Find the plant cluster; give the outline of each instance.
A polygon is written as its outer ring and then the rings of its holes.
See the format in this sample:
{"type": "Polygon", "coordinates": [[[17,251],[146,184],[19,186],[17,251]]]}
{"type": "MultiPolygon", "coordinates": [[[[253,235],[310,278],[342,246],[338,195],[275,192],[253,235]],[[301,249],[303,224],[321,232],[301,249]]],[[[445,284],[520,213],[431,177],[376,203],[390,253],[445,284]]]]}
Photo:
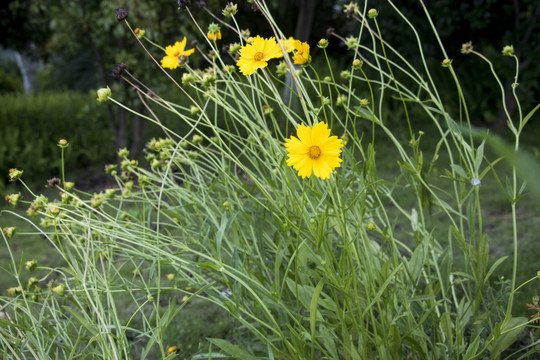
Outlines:
{"type": "MultiPolygon", "coordinates": [[[[32,202],[11,193],[8,202],[28,205],[28,215],[42,218],[37,230],[62,257],[66,265],[52,268],[40,264],[26,265],[49,270],[41,279],[27,277],[13,256],[9,269],[17,283],[0,302],[6,326],[0,337],[4,357],[68,357],[83,353],[89,358],[146,358],[335,359],[406,358],[460,359],[497,358],[506,351],[526,357],[538,350],[537,319],[511,316],[517,290],[538,281],[538,273],[522,284],[516,284],[518,226],[515,209],[525,190],[517,172],[530,160],[518,152],[520,135],[537,107],[527,115],[507,119],[514,141],[513,147],[472,127],[460,82],[441,42],[440,62],[453,80],[460,105],[458,110],[447,109],[423,55],[420,35],[396,5],[388,3],[407,25],[424,63],[420,68],[412,65],[386,41],[378,25],[379,11],[352,2],[344,6],[344,14],[357,22],[358,33],[345,37],[332,30],[314,46],[282,33],[263,0],[253,0],[254,16],[268,23],[271,34],[251,34],[236,22],[237,7],[229,2],[215,21],[188,44],[187,34],[179,34],[177,43],[164,47],[130,25],[128,12],[118,8],[116,15],[167,81],[191,103],[187,106],[169,101],[152,90],[122,63],[114,74],[134,88],[150,115],[136,114],[163,130],[163,135],[146,143],[144,165],[123,148],[118,151],[122,163],[105,166],[117,185],[92,194],[86,194],[65,179],[51,179],[48,184],[60,194],[55,201],[34,193],[32,202]],[[489,239],[483,227],[481,185],[491,178],[500,183],[496,165],[506,157],[514,163],[511,177],[501,191],[506,195],[513,220],[513,272],[511,280],[494,281],[499,266],[508,256],[491,261],[489,239]],[[206,303],[228,327],[222,334],[207,334],[194,348],[169,335],[180,317],[206,303]],[[330,41],[339,41],[350,50],[350,65],[340,71],[331,67],[326,50],[330,41]],[[377,173],[377,150],[390,145],[396,154],[395,177],[385,178],[377,173]],[[387,104],[401,108],[406,131],[403,136],[388,124],[387,104]],[[417,127],[412,113],[432,122],[429,158],[421,147],[427,134],[417,127]],[[220,42],[224,32],[236,33],[238,42],[223,46],[220,42]],[[194,55],[204,60],[206,68],[193,68],[189,61],[194,55]],[[502,157],[491,159],[485,150],[494,143],[502,157]],[[189,126],[182,134],[167,125],[177,121],[189,126]],[[205,41],[210,51],[202,51],[199,42],[205,41]],[[157,116],[155,109],[166,110],[167,116],[157,116]]],[[[133,111],[116,98],[109,87],[97,91],[97,99],[133,111]]],[[[189,0],[178,0],[180,14],[196,23],[189,0]]],[[[8,252],[19,234],[8,227],[3,236],[8,252]]],[[[10,179],[24,184],[23,170],[11,169],[10,179]]],[[[462,50],[492,64],[469,43],[462,50]]],[[[519,63],[512,48],[505,46],[503,54],[519,63]]],[[[437,32],[424,6],[426,19],[436,37],[437,32]]],[[[68,150],[66,141],[59,141],[62,155],[68,150]]],[[[517,69],[512,93],[515,97],[518,77],[517,69]]],[[[536,300],[526,306],[537,311],[536,300]]],[[[493,69],[494,81],[501,83],[493,69]]]]}

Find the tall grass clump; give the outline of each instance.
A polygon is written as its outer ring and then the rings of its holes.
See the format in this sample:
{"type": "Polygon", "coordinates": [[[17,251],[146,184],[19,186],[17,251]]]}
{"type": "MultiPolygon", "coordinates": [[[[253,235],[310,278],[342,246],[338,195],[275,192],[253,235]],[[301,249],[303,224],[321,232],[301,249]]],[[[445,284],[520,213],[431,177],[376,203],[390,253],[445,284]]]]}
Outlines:
{"type": "MultiPolygon", "coordinates": [[[[145,165],[132,158],[126,148],[119,151],[123,163],[106,167],[117,185],[94,194],[85,194],[63,178],[50,184],[61,192],[57,202],[32,192],[27,214],[42,217],[35,230],[63,257],[64,266],[51,268],[25,257],[2,266],[15,280],[6,297],[1,298],[2,315],[1,346],[3,358],[56,358],[155,359],[159,358],[318,359],[475,359],[508,356],[534,357],[539,343],[533,318],[512,316],[517,290],[537,284],[535,272],[526,283],[516,284],[519,234],[515,211],[525,190],[516,164],[505,184],[497,170],[506,157],[522,164],[528,160],[518,152],[520,135],[533,112],[508,118],[508,128],[515,140],[511,146],[472,127],[458,77],[426,9],[424,21],[429,22],[440,47],[440,59],[426,59],[422,52],[422,37],[404,15],[401,19],[409,25],[411,44],[416,44],[422,63],[414,66],[387,42],[377,23],[378,11],[352,3],[345,6],[344,13],[358,23],[358,33],[345,37],[329,28],[328,38],[310,45],[283,34],[262,0],[255,0],[254,20],[268,22],[268,34],[251,34],[235,21],[236,5],[229,3],[209,29],[201,29],[198,37],[179,35],[176,43],[163,47],[153,42],[141,29],[130,26],[125,9],[117,9],[117,19],[133,31],[133,38],[156,64],[156,73],[190,101],[190,107],[169,102],[137,79],[137,71],[118,64],[113,74],[132,85],[147,109],[143,117],[163,130],[163,136],[147,142],[145,165]],[[484,217],[480,188],[487,180],[499,182],[513,219],[513,252],[501,258],[490,259],[490,243],[483,227],[484,217]],[[189,315],[212,313],[221,332],[204,332],[193,347],[173,333],[189,315]],[[445,68],[455,85],[459,108],[447,108],[430,73],[433,62],[445,68]],[[341,42],[349,49],[350,65],[345,69],[311,65],[329,63],[329,42],[341,42]],[[378,175],[377,151],[394,152],[393,177],[378,175]],[[512,261],[514,273],[504,281],[498,275],[499,264],[512,261]],[[235,33],[238,41],[222,49],[221,38],[235,33]],[[194,69],[189,65],[192,57],[203,58],[206,68],[194,69]],[[176,134],[169,124],[186,123],[188,131],[176,134]],[[487,143],[500,145],[493,152],[495,157],[487,153],[487,143]],[[394,126],[393,116],[399,116],[403,126],[394,126]],[[169,115],[157,117],[155,108],[169,115]],[[29,271],[42,271],[39,279],[29,271]]],[[[98,91],[98,100],[124,107],[107,87],[98,91]]],[[[21,234],[6,226],[3,239],[8,252],[21,234]]],[[[478,67],[492,64],[467,43],[461,51],[479,59],[478,67]]],[[[187,0],[178,2],[183,21],[194,20],[187,0]]],[[[10,176],[24,185],[21,170],[12,169],[10,176]]],[[[519,62],[509,45],[502,53],[515,59],[517,70],[519,62]]],[[[4,210],[1,222],[19,214],[4,210]]],[[[388,10],[403,15],[393,2],[388,2],[388,10]]],[[[503,84],[493,69],[494,84],[503,84]]],[[[536,298],[530,308],[539,309],[536,298]]]]}

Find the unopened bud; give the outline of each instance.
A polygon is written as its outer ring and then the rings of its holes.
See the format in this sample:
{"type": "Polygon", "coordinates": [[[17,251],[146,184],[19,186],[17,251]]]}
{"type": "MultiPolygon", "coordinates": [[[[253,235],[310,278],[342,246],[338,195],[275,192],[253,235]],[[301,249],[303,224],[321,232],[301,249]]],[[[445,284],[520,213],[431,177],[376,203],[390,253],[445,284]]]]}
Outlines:
{"type": "Polygon", "coordinates": [[[377,17],[378,15],[378,11],[375,9],[373,8],[368,11],[368,17],[372,19],[377,17]]]}
{"type": "Polygon", "coordinates": [[[97,91],[97,100],[100,102],[106,102],[112,94],[111,90],[107,85],[107,88],[102,88],[98,90],[97,91]]]}

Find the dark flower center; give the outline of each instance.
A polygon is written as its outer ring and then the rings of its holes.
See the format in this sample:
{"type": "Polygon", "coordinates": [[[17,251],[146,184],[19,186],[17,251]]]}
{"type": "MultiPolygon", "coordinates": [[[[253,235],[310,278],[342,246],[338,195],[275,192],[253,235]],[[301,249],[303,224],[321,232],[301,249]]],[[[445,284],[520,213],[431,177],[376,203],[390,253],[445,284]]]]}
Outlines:
{"type": "Polygon", "coordinates": [[[311,159],[315,159],[319,158],[321,154],[321,150],[319,146],[315,145],[314,145],[310,147],[308,151],[308,154],[311,159]]]}

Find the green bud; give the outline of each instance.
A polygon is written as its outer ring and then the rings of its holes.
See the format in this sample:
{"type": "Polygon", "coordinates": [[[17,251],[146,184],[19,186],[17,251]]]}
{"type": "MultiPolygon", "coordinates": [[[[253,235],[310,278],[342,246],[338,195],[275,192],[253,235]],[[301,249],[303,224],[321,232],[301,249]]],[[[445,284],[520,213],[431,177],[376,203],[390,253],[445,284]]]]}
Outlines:
{"type": "Polygon", "coordinates": [[[118,152],[118,156],[124,158],[130,157],[129,156],[130,153],[128,149],[124,147],[125,148],[120,149],[118,152]]]}
{"type": "Polygon", "coordinates": [[[55,293],[60,296],[64,296],[66,288],[64,284],[61,284],[57,286],[52,288],[51,291],[55,293]]]}
{"type": "Polygon", "coordinates": [[[98,90],[97,91],[97,100],[100,102],[106,102],[112,94],[111,90],[107,85],[107,88],[102,88],[98,90]]]}
{"type": "Polygon", "coordinates": [[[18,169],[13,168],[9,170],[9,175],[10,181],[15,181],[19,179],[22,176],[23,172],[22,170],[18,170],[18,169]]]}
{"type": "Polygon", "coordinates": [[[226,6],[222,11],[222,14],[226,17],[233,17],[237,12],[237,5],[232,3],[233,2],[229,2],[226,6]]]}
{"type": "Polygon", "coordinates": [[[514,56],[514,50],[513,45],[505,45],[502,51],[503,56],[514,56]]]}
{"type": "Polygon", "coordinates": [[[25,262],[25,266],[26,270],[30,272],[34,271],[38,264],[36,260],[30,260],[32,261],[27,261],[25,262]]]}
{"type": "Polygon", "coordinates": [[[323,49],[327,47],[329,45],[329,41],[327,39],[323,38],[321,39],[320,39],[317,45],[318,47],[323,49]]]}
{"type": "Polygon", "coordinates": [[[4,227],[2,230],[5,236],[9,239],[10,239],[14,236],[16,229],[16,227],[4,227]]]}
{"type": "Polygon", "coordinates": [[[373,8],[368,11],[368,17],[372,19],[377,17],[378,15],[378,11],[375,9],[373,8]]]}

